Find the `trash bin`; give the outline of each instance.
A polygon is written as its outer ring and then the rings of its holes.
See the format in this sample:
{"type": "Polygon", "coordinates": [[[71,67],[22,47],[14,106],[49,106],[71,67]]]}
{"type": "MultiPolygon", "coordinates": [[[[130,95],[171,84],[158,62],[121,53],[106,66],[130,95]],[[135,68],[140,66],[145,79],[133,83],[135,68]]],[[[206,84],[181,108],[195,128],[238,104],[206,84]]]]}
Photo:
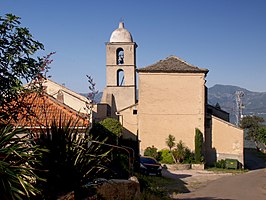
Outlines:
{"type": "Polygon", "coordinates": [[[239,164],[238,166],[238,160],[234,159],[225,159],[225,167],[228,169],[238,169],[239,164]]]}

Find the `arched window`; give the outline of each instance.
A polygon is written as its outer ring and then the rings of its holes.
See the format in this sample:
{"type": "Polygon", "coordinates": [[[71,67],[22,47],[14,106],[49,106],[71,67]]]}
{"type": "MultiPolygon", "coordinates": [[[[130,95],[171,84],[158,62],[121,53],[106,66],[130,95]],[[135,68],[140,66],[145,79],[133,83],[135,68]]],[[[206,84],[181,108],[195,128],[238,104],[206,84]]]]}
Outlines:
{"type": "Polygon", "coordinates": [[[117,72],[117,86],[123,86],[124,84],[124,71],[121,69],[120,68],[117,72]]]}
{"type": "Polygon", "coordinates": [[[117,65],[121,65],[124,64],[124,50],[122,48],[118,48],[116,52],[117,60],[117,65]]]}

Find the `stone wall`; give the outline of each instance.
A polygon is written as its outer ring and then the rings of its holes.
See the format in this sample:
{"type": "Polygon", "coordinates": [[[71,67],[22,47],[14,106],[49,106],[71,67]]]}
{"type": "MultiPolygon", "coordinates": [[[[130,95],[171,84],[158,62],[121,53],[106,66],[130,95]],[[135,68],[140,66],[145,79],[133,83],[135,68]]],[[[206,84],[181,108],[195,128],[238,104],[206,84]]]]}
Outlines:
{"type": "MultiPolygon", "coordinates": [[[[105,182],[104,182],[96,187],[96,194],[92,196],[83,199],[86,200],[95,200],[99,199],[110,200],[125,200],[138,199],[138,198],[140,194],[140,186],[138,181],[136,177],[132,177],[128,180],[116,179],[112,179],[105,182]]],[[[58,198],[58,200],[75,200],[75,196],[73,191],[69,193],[58,198]]]]}
{"type": "Polygon", "coordinates": [[[133,199],[139,195],[140,193],[140,187],[138,182],[129,180],[124,180],[112,179],[114,180],[110,180],[97,187],[97,193],[100,198],[108,200],[122,200],[133,199]]]}

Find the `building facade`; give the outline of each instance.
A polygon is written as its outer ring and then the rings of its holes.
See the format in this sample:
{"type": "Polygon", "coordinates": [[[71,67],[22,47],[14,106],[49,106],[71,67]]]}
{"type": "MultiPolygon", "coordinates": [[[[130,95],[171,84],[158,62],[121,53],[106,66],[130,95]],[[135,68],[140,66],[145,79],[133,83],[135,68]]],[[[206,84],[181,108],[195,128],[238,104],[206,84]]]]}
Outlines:
{"type": "Polygon", "coordinates": [[[133,41],[131,33],[125,29],[123,23],[120,23],[119,28],[112,33],[110,40],[106,45],[106,87],[102,99],[101,105],[105,105],[105,109],[110,112],[99,110],[102,118],[107,117],[114,117],[119,119],[124,128],[123,138],[138,138],[140,142],[140,152],[143,153],[146,148],[150,146],[154,146],[159,149],[167,148],[166,139],[169,134],[173,135],[177,141],[182,140],[193,152],[194,146],[195,129],[199,129],[204,134],[204,151],[207,164],[220,159],[229,158],[238,159],[240,163],[244,164],[243,155],[243,130],[229,123],[229,118],[226,112],[207,104],[207,89],[205,85],[208,70],[194,66],[175,56],[171,56],[147,67],[136,69],[136,49],[137,45],[133,41]],[[138,101],[136,101],[136,73],[138,73],[138,101]]]}

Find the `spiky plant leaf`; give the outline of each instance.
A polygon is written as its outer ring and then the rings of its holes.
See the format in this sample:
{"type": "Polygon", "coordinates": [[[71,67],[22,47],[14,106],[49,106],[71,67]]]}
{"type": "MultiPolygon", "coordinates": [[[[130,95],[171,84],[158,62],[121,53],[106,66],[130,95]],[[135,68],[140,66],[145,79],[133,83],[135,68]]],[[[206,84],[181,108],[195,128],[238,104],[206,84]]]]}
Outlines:
{"type": "Polygon", "coordinates": [[[35,180],[43,180],[36,175],[37,168],[35,167],[39,165],[39,161],[43,151],[38,147],[40,146],[35,145],[30,133],[26,130],[22,128],[16,128],[11,125],[5,125],[1,124],[0,127],[0,192],[0,199],[23,199],[32,197],[41,192],[35,186],[35,180]]]}
{"type": "MultiPolygon", "coordinates": [[[[43,157],[43,167],[48,170],[47,177],[47,182],[44,186],[44,195],[48,198],[56,198],[57,194],[63,193],[79,189],[83,185],[92,180],[99,177],[107,170],[106,168],[108,161],[107,156],[111,150],[110,148],[103,148],[101,144],[93,144],[88,147],[90,140],[87,134],[89,129],[79,129],[77,124],[78,123],[72,120],[64,121],[61,116],[58,122],[54,121],[51,127],[42,132],[37,142],[40,146],[49,150],[43,157]]],[[[106,141],[104,140],[100,142],[106,141]]]]}

